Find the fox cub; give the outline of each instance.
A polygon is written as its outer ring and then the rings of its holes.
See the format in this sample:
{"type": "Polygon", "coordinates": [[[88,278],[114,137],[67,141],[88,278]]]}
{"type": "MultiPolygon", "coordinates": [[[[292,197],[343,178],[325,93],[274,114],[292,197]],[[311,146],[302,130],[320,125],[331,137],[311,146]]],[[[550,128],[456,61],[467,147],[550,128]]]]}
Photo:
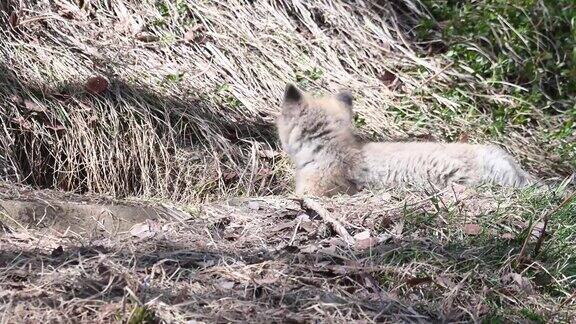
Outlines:
{"type": "Polygon", "coordinates": [[[277,128],[283,148],[291,158],[296,168],[296,194],[302,195],[327,196],[343,193],[353,194],[365,188],[374,189],[401,186],[429,186],[444,187],[452,183],[468,184],[493,183],[505,186],[526,186],[533,182],[533,178],[516,164],[511,156],[501,149],[492,145],[476,145],[460,143],[409,142],[405,143],[385,142],[359,143],[353,134],[352,127],[353,114],[352,110],[353,98],[348,92],[341,92],[335,95],[319,98],[315,98],[298,90],[294,85],[289,84],[286,88],[282,104],[282,110],[277,122],[277,128]]]}

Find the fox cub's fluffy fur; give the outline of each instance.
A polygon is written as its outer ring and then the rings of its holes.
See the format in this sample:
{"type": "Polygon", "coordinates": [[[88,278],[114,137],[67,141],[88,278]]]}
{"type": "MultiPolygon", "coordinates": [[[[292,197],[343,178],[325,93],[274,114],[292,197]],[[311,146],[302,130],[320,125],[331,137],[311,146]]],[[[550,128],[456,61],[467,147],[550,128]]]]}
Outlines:
{"type": "Polygon", "coordinates": [[[437,187],[444,187],[451,183],[469,184],[492,183],[508,186],[525,186],[533,181],[532,177],[522,170],[509,154],[496,146],[459,143],[412,142],[404,143],[389,142],[360,144],[352,133],[352,96],[346,92],[341,92],[333,96],[314,98],[300,91],[294,85],[287,85],[280,115],[277,121],[278,132],[283,148],[291,158],[296,168],[296,193],[319,196],[327,196],[340,193],[352,194],[364,188],[382,188],[398,186],[426,186],[431,184],[437,187]]]}

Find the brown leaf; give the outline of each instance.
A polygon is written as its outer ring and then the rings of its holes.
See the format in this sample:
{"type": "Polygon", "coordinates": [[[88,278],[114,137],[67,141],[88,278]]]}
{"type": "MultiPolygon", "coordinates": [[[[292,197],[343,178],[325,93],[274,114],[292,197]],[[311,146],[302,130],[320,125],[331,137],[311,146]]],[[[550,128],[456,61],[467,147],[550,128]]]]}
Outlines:
{"type": "Polygon", "coordinates": [[[63,125],[59,124],[55,124],[57,125],[45,125],[45,127],[54,131],[65,131],[66,129],[63,125]]]}
{"type": "Polygon", "coordinates": [[[319,247],[318,246],[314,244],[310,244],[310,245],[305,246],[301,248],[300,247],[300,252],[309,254],[318,251],[319,247]]]}
{"type": "Polygon", "coordinates": [[[512,286],[516,288],[515,290],[520,291],[522,291],[528,294],[532,294],[534,291],[533,286],[530,280],[520,274],[516,273],[510,273],[505,275],[501,277],[501,279],[504,284],[507,284],[512,286]]]}
{"type": "Polygon", "coordinates": [[[415,278],[410,278],[405,281],[408,286],[415,286],[420,285],[426,283],[432,282],[432,278],[430,277],[413,277],[415,278]]]}
{"type": "Polygon", "coordinates": [[[412,137],[417,138],[420,142],[420,140],[430,142],[437,142],[437,140],[433,134],[428,133],[424,133],[418,132],[420,133],[411,134],[407,134],[410,135],[412,137]]]}
{"type": "Polygon", "coordinates": [[[452,281],[449,277],[442,275],[438,275],[440,276],[436,277],[436,283],[437,283],[441,286],[451,289],[455,287],[456,287],[457,284],[452,281]]]}
{"type": "Polygon", "coordinates": [[[356,240],[355,245],[354,245],[356,249],[361,250],[369,249],[370,248],[374,246],[378,243],[378,240],[376,238],[371,237],[364,239],[356,240]]]}
{"type": "Polygon", "coordinates": [[[318,251],[320,252],[329,255],[335,255],[336,253],[336,245],[342,246],[346,244],[343,240],[339,239],[337,239],[343,243],[331,245],[325,248],[322,248],[318,251]]]}
{"type": "Polygon", "coordinates": [[[369,239],[370,237],[370,232],[369,230],[365,230],[365,231],[355,234],[354,237],[356,240],[360,240],[369,239]]]}
{"type": "Polygon", "coordinates": [[[315,222],[308,220],[304,221],[303,220],[300,224],[300,228],[304,229],[308,234],[313,234],[317,233],[318,229],[317,223],[316,225],[315,222]]]}
{"type": "Polygon", "coordinates": [[[469,142],[469,135],[466,133],[461,133],[459,137],[458,142],[467,143],[469,142]]]}
{"type": "Polygon", "coordinates": [[[195,28],[190,28],[192,29],[187,30],[184,35],[183,39],[188,42],[190,42],[194,41],[196,35],[196,31],[195,28]]]}
{"type": "Polygon", "coordinates": [[[395,74],[387,70],[383,70],[385,71],[378,76],[381,81],[386,85],[390,85],[394,83],[394,80],[395,82],[397,78],[395,74]]]}
{"type": "Polygon", "coordinates": [[[391,231],[392,234],[396,236],[402,236],[402,235],[404,228],[404,220],[399,220],[394,226],[391,231]]]}
{"type": "Polygon", "coordinates": [[[9,17],[9,23],[10,27],[14,29],[18,27],[19,23],[19,16],[17,12],[16,11],[12,11],[9,17]]]}
{"type": "Polygon", "coordinates": [[[461,184],[455,183],[453,183],[452,186],[452,192],[458,200],[465,192],[467,188],[467,187],[461,184]]]}
{"type": "Polygon", "coordinates": [[[100,94],[107,90],[109,85],[109,83],[107,79],[101,76],[95,76],[89,78],[86,84],[86,87],[87,91],[93,94],[100,94]]]}
{"type": "Polygon", "coordinates": [[[197,25],[189,29],[184,33],[183,38],[185,42],[194,43],[204,44],[206,42],[207,38],[204,27],[203,25],[197,25]]]}
{"type": "Polygon", "coordinates": [[[358,233],[354,235],[355,243],[355,248],[360,250],[364,250],[372,247],[378,243],[378,240],[370,235],[370,231],[369,230],[365,230],[365,231],[358,233]]]}
{"type": "Polygon", "coordinates": [[[159,40],[159,37],[147,32],[140,32],[135,35],[136,39],[141,41],[144,42],[154,42],[159,40]]]}
{"type": "Polygon", "coordinates": [[[515,235],[511,233],[505,233],[501,235],[501,239],[502,238],[506,240],[513,240],[515,237],[515,235]]]}
{"type": "Polygon", "coordinates": [[[271,170],[269,168],[263,167],[258,170],[257,174],[259,177],[263,177],[271,174],[271,170]]]}
{"type": "Polygon", "coordinates": [[[341,247],[345,247],[346,246],[346,242],[344,242],[341,238],[337,237],[333,237],[328,240],[329,246],[330,244],[329,248],[341,247]]]}
{"type": "Polygon", "coordinates": [[[238,177],[238,173],[237,173],[233,171],[228,171],[230,172],[224,172],[223,171],[222,176],[225,181],[229,181],[234,179],[238,177]]]}
{"type": "Polygon", "coordinates": [[[482,230],[480,226],[477,224],[472,223],[468,223],[464,225],[464,232],[467,234],[472,235],[476,235],[480,234],[482,230]]]}
{"type": "Polygon", "coordinates": [[[544,234],[546,234],[545,229],[545,223],[542,221],[537,221],[533,226],[531,234],[533,238],[537,238],[540,237],[541,234],[544,229],[544,234]]]}
{"type": "Polygon", "coordinates": [[[268,275],[263,278],[259,279],[254,279],[255,282],[260,285],[269,285],[278,282],[278,278],[270,275],[268,275]]]}

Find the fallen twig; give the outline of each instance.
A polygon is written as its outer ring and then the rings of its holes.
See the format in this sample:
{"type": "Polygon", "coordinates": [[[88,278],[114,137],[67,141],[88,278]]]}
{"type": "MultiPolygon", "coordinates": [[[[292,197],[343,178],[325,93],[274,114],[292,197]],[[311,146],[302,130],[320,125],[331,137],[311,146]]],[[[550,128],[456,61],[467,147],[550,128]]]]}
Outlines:
{"type": "Polygon", "coordinates": [[[576,298],[576,289],[572,294],[563,301],[558,307],[558,309],[562,308],[563,307],[569,303],[576,298]]]}
{"type": "Polygon", "coordinates": [[[543,225],[538,237],[533,253],[533,257],[534,256],[538,255],[539,252],[543,243],[545,234],[546,232],[547,225],[551,216],[563,208],[567,205],[573,200],[576,195],[576,191],[575,191],[570,195],[560,204],[552,210],[544,215],[542,219],[543,223],[543,225]]]}
{"type": "Polygon", "coordinates": [[[330,224],[336,233],[338,233],[345,242],[350,245],[354,245],[355,241],[354,237],[350,235],[343,225],[336,219],[330,215],[330,213],[321,205],[317,202],[310,198],[303,198],[301,202],[303,209],[310,209],[314,211],[326,222],[330,224]]]}
{"type": "MultiPolygon", "coordinates": [[[[547,227],[548,222],[551,216],[564,207],[576,196],[576,191],[570,195],[561,203],[553,209],[545,214],[542,218],[543,224],[542,229],[541,229],[536,243],[533,252],[533,257],[535,257],[539,252],[543,243],[547,227]]],[[[534,224],[530,228],[527,236],[516,259],[517,264],[523,263],[526,258],[526,248],[531,236],[530,234],[532,231],[534,224]]]]}

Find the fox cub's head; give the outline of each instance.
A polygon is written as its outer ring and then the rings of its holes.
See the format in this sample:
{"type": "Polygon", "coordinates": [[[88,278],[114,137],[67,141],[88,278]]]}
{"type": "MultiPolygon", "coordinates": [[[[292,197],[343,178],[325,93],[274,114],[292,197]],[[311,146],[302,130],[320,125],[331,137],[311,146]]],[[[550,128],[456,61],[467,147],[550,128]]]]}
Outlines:
{"type": "Polygon", "coordinates": [[[285,91],[283,100],[281,113],[277,121],[277,125],[280,139],[285,150],[290,154],[295,150],[300,148],[304,142],[325,141],[331,141],[350,133],[353,116],[352,108],[353,102],[353,96],[344,90],[334,95],[316,98],[302,92],[293,85],[288,83],[285,91]]]}

